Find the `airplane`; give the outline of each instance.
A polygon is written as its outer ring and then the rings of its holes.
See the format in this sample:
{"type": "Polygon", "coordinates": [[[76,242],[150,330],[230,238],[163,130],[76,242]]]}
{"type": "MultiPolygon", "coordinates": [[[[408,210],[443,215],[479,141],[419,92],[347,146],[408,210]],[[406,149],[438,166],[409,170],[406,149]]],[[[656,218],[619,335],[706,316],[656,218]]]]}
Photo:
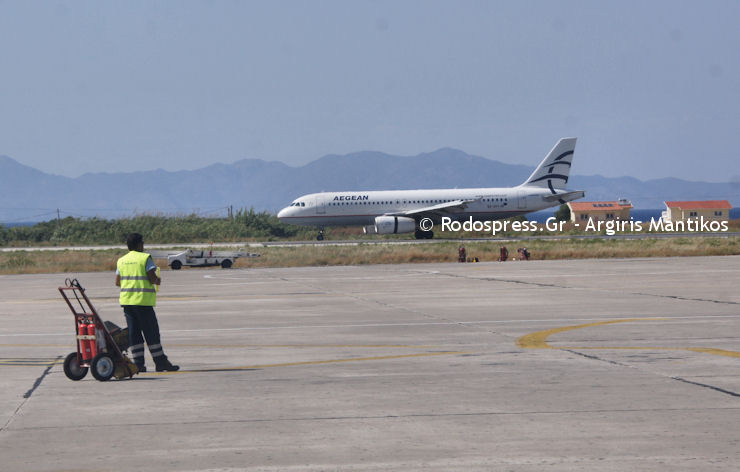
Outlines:
{"type": "Polygon", "coordinates": [[[323,240],[323,229],[328,226],[363,226],[365,234],[379,234],[414,233],[417,239],[433,239],[430,222],[436,224],[446,221],[462,221],[472,217],[477,221],[498,220],[545,209],[584,197],[585,191],[566,189],[577,138],[561,138],[527,180],[515,187],[489,188],[322,192],[300,196],[277,214],[281,221],[294,225],[315,226],[319,228],[318,240],[323,240]]]}

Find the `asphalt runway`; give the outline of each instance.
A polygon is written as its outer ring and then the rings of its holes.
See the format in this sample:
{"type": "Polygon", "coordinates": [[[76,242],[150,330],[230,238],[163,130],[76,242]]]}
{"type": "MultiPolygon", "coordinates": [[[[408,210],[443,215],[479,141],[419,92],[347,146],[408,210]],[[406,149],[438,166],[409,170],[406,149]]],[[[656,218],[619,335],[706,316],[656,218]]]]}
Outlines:
{"type": "MultiPolygon", "coordinates": [[[[129,380],[68,380],[60,362],[74,347],[73,319],[56,288],[71,274],[0,276],[0,469],[9,471],[132,470],[163,471],[291,471],[400,470],[615,471],[738,470],[740,451],[740,256],[687,258],[402,265],[237,270],[197,269],[165,271],[157,309],[165,352],[184,370],[170,374],[146,373],[129,380]]],[[[124,325],[112,273],[76,274],[103,318],[124,325]]]]}

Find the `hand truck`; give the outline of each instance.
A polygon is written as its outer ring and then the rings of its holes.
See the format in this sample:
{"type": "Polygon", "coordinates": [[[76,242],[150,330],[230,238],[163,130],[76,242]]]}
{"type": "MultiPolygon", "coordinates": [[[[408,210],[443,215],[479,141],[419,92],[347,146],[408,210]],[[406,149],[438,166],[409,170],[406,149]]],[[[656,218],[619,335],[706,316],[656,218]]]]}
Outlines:
{"type": "Polygon", "coordinates": [[[136,366],[123,352],[129,348],[128,333],[128,328],[121,329],[113,323],[107,321],[103,322],[77,279],[65,279],[65,286],[57,288],[74,315],[76,340],[77,349],[66,357],[63,365],[65,374],[71,380],[82,380],[90,369],[93,377],[100,381],[106,381],[115,376],[118,380],[126,377],[130,378],[139,371],[136,366]]]}

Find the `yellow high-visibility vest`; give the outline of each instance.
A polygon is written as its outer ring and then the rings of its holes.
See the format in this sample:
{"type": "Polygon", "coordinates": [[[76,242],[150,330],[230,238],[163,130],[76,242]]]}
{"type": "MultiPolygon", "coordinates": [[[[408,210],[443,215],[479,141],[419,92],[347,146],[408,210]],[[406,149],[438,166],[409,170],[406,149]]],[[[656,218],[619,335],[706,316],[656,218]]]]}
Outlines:
{"type": "Polygon", "coordinates": [[[145,269],[146,262],[150,255],[146,253],[135,251],[130,251],[129,253],[118,259],[117,264],[118,271],[120,278],[120,293],[119,300],[121,305],[156,306],[156,293],[155,286],[150,282],[145,269]]]}

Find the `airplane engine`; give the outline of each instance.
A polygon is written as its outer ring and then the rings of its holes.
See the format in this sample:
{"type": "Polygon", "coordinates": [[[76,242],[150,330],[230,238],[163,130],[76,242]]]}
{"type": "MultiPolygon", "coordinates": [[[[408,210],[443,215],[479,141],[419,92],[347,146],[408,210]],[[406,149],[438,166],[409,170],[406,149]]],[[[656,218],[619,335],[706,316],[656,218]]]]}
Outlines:
{"type": "Polygon", "coordinates": [[[378,234],[390,234],[414,232],[416,229],[416,223],[413,218],[392,216],[380,216],[375,218],[375,232],[378,234]]]}

